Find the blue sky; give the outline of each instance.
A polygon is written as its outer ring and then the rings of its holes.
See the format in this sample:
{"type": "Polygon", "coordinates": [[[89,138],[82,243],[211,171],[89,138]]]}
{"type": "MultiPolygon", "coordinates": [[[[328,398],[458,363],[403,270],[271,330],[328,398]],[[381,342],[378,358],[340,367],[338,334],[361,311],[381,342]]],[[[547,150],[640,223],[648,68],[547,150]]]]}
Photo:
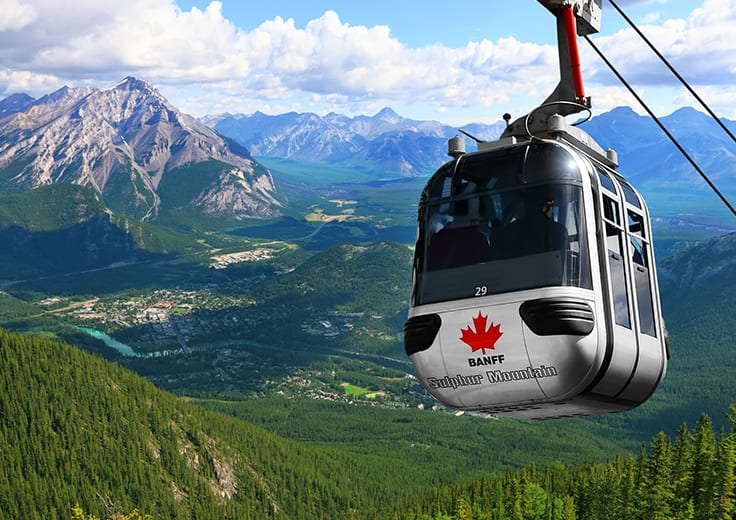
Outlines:
{"type": "MultiPolygon", "coordinates": [[[[453,124],[497,121],[505,111],[520,116],[549,95],[558,80],[554,18],[535,0],[470,0],[460,3],[432,0],[269,0],[256,2],[237,0],[75,0],[4,0],[0,16],[0,97],[21,91],[37,97],[65,85],[107,88],[129,74],[150,82],[176,106],[195,116],[218,113],[338,112],[349,115],[374,114],[387,105],[406,117],[438,120],[453,124]]],[[[736,119],[736,40],[731,35],[736,22],[736,0],[617,0],[619,4],[719,114],[736,119]]],[[[659,115],[665,115],[693,101],[648,51],[614,10],[605,6],[601,33],[593,38],[659,115]]],[[[586,93],[592,97],[595,114],[626,104],[641,112],[632,97],[621,87],[584,41],[580,41],[586,93]]]]}
{"type": "MultiPolygon", "coordinates": [[[[543,44],[554,43],[555,30],[548,13],[534,0],[472,0],[457,4],[443,0],[375,0],[367,1],[343,0],[271,0],[263,2],[245,2],[224,0],[222,14],[245,30],[255,29],[264,21],[279,16],[285,19],[293,18],[297,27],[303,27],[310,21],[320,17],[325,11],[332,10],[338,13],[342,21],[351,25],[388,25],[392,34],[408,46],[417,47],[438,43],[452,47],[460,47],[471,41],[496,38],[500,36],[513,36],[520,40],[543,44]]],[[[616,3],[639,21],[649,18],[686,18],[699,3],[692,0],[647,1],[620,0],[616,3]]],[[[623,27],[626,22],[608,12],[602,30],[603,34],[609,34],[623,27]]],[[[203,0],[176,2],[184,10],[196,7],[203,10],[211,2],[203,0]]],[[[605,9],[612,8],[604,4],[605,9]]]]}

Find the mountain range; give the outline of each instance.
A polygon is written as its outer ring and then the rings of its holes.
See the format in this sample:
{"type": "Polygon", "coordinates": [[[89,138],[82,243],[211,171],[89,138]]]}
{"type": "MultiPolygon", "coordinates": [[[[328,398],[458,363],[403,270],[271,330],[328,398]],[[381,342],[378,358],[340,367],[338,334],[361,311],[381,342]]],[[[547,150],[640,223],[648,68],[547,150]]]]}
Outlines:
{"type": "MultiPolygon", "coordinates": [[[[0,251],[0,261],[9,273],[61,272],[75,267],[88,269],[196,248],[194,237],[179,236],[164,228],[186,231],[219,231],[223,225],[247,225],[237,234],[279,238],[287,226],[307,237],[316,231],[303,217],[327,199],[358,201],[358,211],[383,214],[380,220],[361,213],[358,218],[324,222],[323,242],[333,244],[351,237],[373,237],[410,242],[413,237],[413,208],[425,178],[446,160],[447,139],[456,135],[460,129],[438,122],[407,119],[386,107],[373,116],[320,115],[294,112],[273,116],[262,113],[208,116],[198,120],[179,111],[148,83],[129,76],[109,89],[63,88],[37,99],[19,93],[0,100],[0,233],[13,245],[0,251]],[[261,231],[252,225],[265,220],[261,231]],[[143,231],[139,223],[153,224],[143,231]],[[32,208],[54,208],[38,212],[32,208]]],[[[581,126],[601,144],[618,152],[621,170],[647,198],[654,221],[658,247],[668,253],[689,242],[736,229],[736,222],[654,122],[628,108],[621,107],[595,117],[581,126]]],[[[736,200],[736,147],[706,114],[685,107],[662,120],[730,200],[736,200]]],[[[492,140],[500,134],[503,124],[467,124],[461,128],[480,139],[492,140]]]]}
{"type": "MultiPolygon", "coordinates": [[[[372,116],[349,116],[333,113],[322,116],[312,113],[208,115],[198,120],[179,111],[148,83],[129,76],[110,89],[62,88],[37,100],[25,94],[14,94],[0,101],[0,195],[60,182],[91,186],[110,210],[141,220],[175,223],[195,218],[268,219],[282,215],[291,202],[279,187],[284,172],[274,173],[260,163],[267,159],[335,166],[370,174],[379,179],[427,176],[446,160],[447,139],[463,130],[482,140],[493,140],[501,134],[505,123],[470,123],[459,128],[435,121],[406,119],[387,107],[372,116]]],[[[675,226],[698,219],[701,225],[716,226],[725,220],[722,206],[693,168],[651,119],[623,106],[592,118],[580,126],[604,147],[617,150],[622,171],[651,201],[653,215],[675,226]]],[[[736,144],[705,114],[690,108],[683,108],[660,120],[731,201],[736,197],[736,144]]],[[[729,128],[736,128],[734,121],[722,120],[729,128]]],[[[728,224],[718,233],[736,228],[728,224]]]]}
{"type": "MultiPolygon", "coordinates": [[[[399,175],[428,175],[447,160],[447,140],[462,130],[481,140],[496,140],[504,129],[504,123],[489,124],[473,123],[457,127],[434,121],[420,121],[404,118],[389,108],[384,108],[373,116],[357,116],[353,118],[333,113],[322,117],[313,113],[288,113],[272,116],[257,112],[253,114],[225,114],[205,116],[202,121],[224,135],[231,137],[250,150],[253,155],[327,164],[358,165],[382,172],[388,177],[399,175]]],[[[595,117],[580,126],[606,148],[613,148],[618,154],[624,174],[637,184],[665,183],[670,187],[700,185],[700,177],[651,118],[640,115],[628,107],[619,107],[595,117]]],[[[705,171],[712,175],[713,180],[730,188],[736,187],[736,145],[709,116],[686,106],[661,119],[664,124],[705,171]]],[[[736,131],[736,123],[723,119],[726,126],[736,131]]],[[[472,152],[472,143],[466,148],[472,152]]]]}
{"type": "Polygon", "coordinates": [[[270,172],[254,160],[245,148],[176,109],[151,84],[128,76],[112,88],[101,90],[88,87],[76,88],[64,87],[37,100],[19,93],[0,101],[0,194],[17,192],[57,183],[68,183],[92,187],[109,209],[142,220],[154,220],[163,213],[181,211],[203,215],[227,216],[234,219],[275,217],[280,214],[282,204],[275,197],[275,186],[270,172]]]}
{"type": "MultiPolygon", "coordinates": [[[[315,163],[336,164],[372,170],[383,176],[416,176],[428,174],[447,160],[447,140],[457,134],[457,128],[435,121],[421,121],[404,118],[390,108],[386,107],[374,115],[350,117],[334,113],[330,113],[323,117],[313,113],[299,113],[293,112],[272,116],[258,112],[251,114],[223,114],[206,116],[201,120],[222,134],[232,138],[248,148],[254,156],[266,156],[315,163]]],[[[491,125],[477,124],[469,125],[464,129],[482,139],[495,139],[503,128],[503,123],[491,125]]]]}
{"type": "MultiPolygon", "coordinates": [[[[359,116],[352,118],[332,113],[323,117],[312,113],[290,113],[272,116],[257,112],[253,114],[224,114],[204,117],[202,121],[248,148],[256,157],[285,159],[306,163],[317,163],[373,172],[378,178],[426,177],[447,160],[447,140],[463,130],[481,140],[496,140],[504,128],[504,123],[489,124],[475,123],[454,127],[434,121],[417,121],[401,117],[388,107],[371,117],[359,116]]],[[[595,117],[579,126],[605,148],[611,148],[618,153],[621,172],[643,193],[660,225],[675,227],[707,227],[710,234],[736,229],[723,205],[693,167],[650,117],[640,115],[628,107],[619,107],[595,117]]],[[[728,199],[736,201],[736,145],[708,115],[691,108],[682,108],[660,120],[728,199]]],[[[736,123],[723,119],[723,124],[736,130],[736,123]]],[[[469,152],[474,150],[472,142],[465,145],[469,152]]]]}
{"type": "MultiPolygon", "coordinates": [[[[676,191],[680,189],[708,189],[692,166],[682,155],[651,118],[638,114],[628,107],[619,107],[592,119],[581,127],[603,144],[617,150],[622,171],[632,182],[642,187],[659,186],[660,191],[663,187],[676,191]]],[[[736,143],[725,133],[711,117],[690,107],[683,107],[660,120],[699,166],[716,184],[732,192],[736,187],[736,143]]],[[[736,122],[721,118],[722,123],[733,132],[736,128],[736,122]]]]}

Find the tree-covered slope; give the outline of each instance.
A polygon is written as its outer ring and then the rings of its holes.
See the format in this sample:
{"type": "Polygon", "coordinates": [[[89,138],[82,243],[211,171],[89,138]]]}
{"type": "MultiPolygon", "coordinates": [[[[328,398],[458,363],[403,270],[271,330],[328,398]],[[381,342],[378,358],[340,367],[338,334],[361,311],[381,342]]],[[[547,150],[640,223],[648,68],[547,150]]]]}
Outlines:
{"type": "Polygon", "coordinates": [[[297,267],[294,271],[265,284],[258,291],[259,298],[269,301],[293,301],[295,297],[309,297],[313,304],[349,312],[395,313],[398,309],[407,310],[411,278],[412,251],[407,247],[396,243],[380,242],[366,245],[342,244],[316,255],[297,267]]]}
{"type": "Polygon", "coordinates": [[[380,242],[367,245],[342,244],[315,255],[290,272],[262,284],[253,291],[259,305],[246,312],[264,314],[262,309],[268,309],[267,319],[261,319],[256,334],[268,339],[270,344],[294,348],[305,339],[298,330],[299,324],[338,315],[353,315],[354,331],[349,335],[350,339],[335,341],[344,347],[369,352],[378,349],[392,352],[403,357],[403,346],[399,345],[403,339],[401,332],[408,310],[411,281],[411,269],[412,253],[408,247],[397,243],[380,242]],[[392,340],[379,343],[360,336],[360,330],[368,328],[392,340]]]}
{"type": "MultiPolygon", "coordinates": [[[[715,434],[709,415],[702,414],[693,431],[682,425],[673,441],[664,432],[654,436],[647,450],[644,446],[637,456],[616,457],[605,463],[569,465],[556,464],[543,468],[532,465],[522,471],[491,475],[470,482],[442,488],[396,507],[393,514],[386,512],[384,516],[401,519],[445,520],[449,519],[540,520],[723,520],[733,518],[736,513],[735,486],[736,453],[734,449],[736,438],[735,432],[715,434]]],[[[732,425],[735,417],[728,415],[732,425]]]]}
{"type": "Polygon", "coordinates": [[[672,357],[661,391],[674,406],[679,416],[661,417],[660,428],[672,429],[685,420],[692,424],[700,412],[707,412],[717,424],[723,424],[722,411],[736,399],[736,381],[733,376],[736,365],[736,233],[714,238],[683,250],[659,262],[658,267],[664,316],[671,340],[672,357]]]}
{"type": "Polygon", "coordinates": [[[139,511],[157,518],[302,518],[379,518],[386,505],[420,495],[433,487],[534,461],[544,464],[554,461],[599,460],[621,451],[621,443],[601,440],[593,425],[552,423],[531,425],[515,421],[495,421],[412,410],[385,410],[343,405],[335,419],[315,401],[285,400],[246,412],[245,403],[208,403],[226,413],[211,412],[160,390],[128,370],[61,343],[27,337],[0,330],[0,518],[42,519],[67,517],[75,503],[89,513],[104,517],[112,512],[139,511]],[[258,423],[280,422],[288,415],[295,434],[290,441],[235,417],[253,414],[258,423]],[[311,424],[310,432],[300,424],[311,424]]]}
{"type": "Polygon", "coordinates": [[[127,262],[201,249],[194,238],[115,214],[106,208],[93,188],[61,183],[18,193],[0,196],[0,255],[1,279],[36,275],[40,276],[102,267],[117,262],[127,262]]]}
{"type": "Polygon", "coordinates": [[[75,503],[94,515],[106,515],[113,509],[124,513],[136,509],[155,518],[345,518],[351,509],[364,511],[398,494],[386,484],[399,480],[403,465],[368,465],[354,457],[328,448],[304,448],[235,419],[187,404],[126,370],[64,344],[29,338],[0,329],[0,518],[46,519],[68,517],[75,503]]]}

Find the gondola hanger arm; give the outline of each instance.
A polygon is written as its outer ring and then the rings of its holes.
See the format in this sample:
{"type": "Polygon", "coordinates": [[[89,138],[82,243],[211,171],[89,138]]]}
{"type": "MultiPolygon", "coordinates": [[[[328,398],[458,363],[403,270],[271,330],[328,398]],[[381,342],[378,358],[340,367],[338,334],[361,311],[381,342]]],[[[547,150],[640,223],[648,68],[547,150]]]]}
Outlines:
{"type": "Polygon", "coordinates": [[[541,105],[528,114],[511,123],[503,133],[503,137],[517,137],[526,138],[547,129],[547,119],[553,115],[567,116],[589,109],[591,105],[590,98],[586,97],[583,85],[581,65],[577,42],[578,35],[587,35],[599,32],[601,16],[601,0],[537,0],[555,16],[557,27],[557,36],[560,76],[559,82],[554,90],[541,105]]]}
{"type": "Polygon", "coordinates": [[[557,33],[560,75],[560,84],[545,102],[563,101],[571,102],[590,107],[590,99],[585,97],[583,84],[581,63],[577,40],[578,35],[583,36],[599,32],[601,21],[601,0],[537,0],[557,18],[557,33]]]}

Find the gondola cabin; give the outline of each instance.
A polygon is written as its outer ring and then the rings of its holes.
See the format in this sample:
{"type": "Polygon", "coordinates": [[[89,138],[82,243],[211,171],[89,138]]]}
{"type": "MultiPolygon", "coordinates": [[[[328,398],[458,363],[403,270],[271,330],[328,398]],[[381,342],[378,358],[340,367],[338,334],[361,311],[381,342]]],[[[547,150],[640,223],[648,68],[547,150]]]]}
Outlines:
{"type": "Polygon", "coordinates": [[[477,152],[449,151],[454,158],[431,176],[420,199],[409,318],[405,325],[405,347],[421,385],[440,402],[457,409],[537,419],[599,414],[629,410],[648,399],[665,374],[668,351],[659,300],[648,210],[643,198],[617,171],[615,153],[605,152],[586,134],[557,116],[549,130],[523,141],[512,137],[489,143],[479,143],[477,152]]]}

